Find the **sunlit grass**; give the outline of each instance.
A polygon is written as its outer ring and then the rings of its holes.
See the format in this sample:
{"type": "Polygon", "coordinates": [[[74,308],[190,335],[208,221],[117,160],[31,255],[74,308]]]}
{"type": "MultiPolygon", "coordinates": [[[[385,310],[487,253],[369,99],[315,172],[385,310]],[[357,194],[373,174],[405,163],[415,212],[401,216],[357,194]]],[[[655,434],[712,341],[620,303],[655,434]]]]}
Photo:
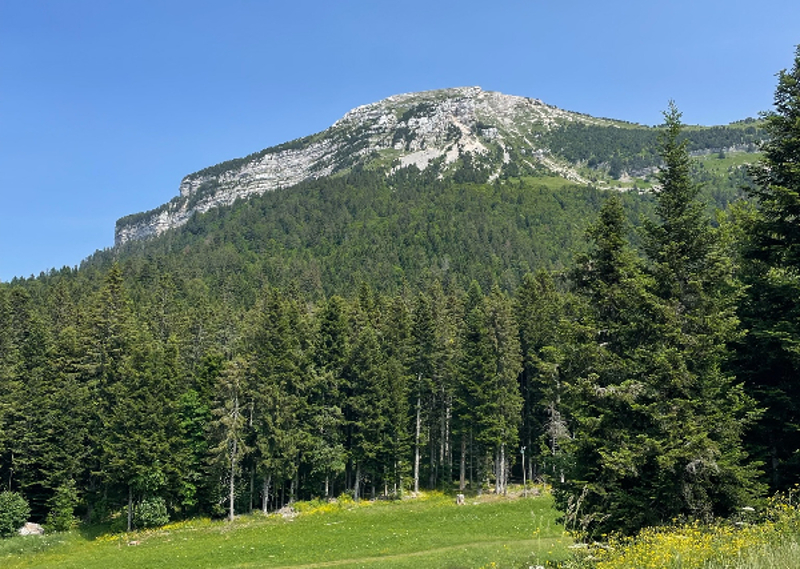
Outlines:
{"type": "Polygon", "coordinates": [[[330,566],[343,567],[405,567],[417,569],[428,567],[482,567],[493,563],[499,567],[527,567],[529,563],[557,562],[567,557],[570,540],[564,536],[550,497],[508,499],[493,497],[468,499],[466,506],[456,506],[453,498],[438,493],[424,497],[396,502],[362,502],[358,504],[345,500],[331,504],[324,502],[299,503],[296,517],[251,515],[238,518],[232,523],[198,519],[169,525],[157,530],[127,534],[106,534],[94,537],[78,531],[36,538],[14,538],[0,542],[0,567],[11,569],[34,567],[83,568],[201,568],[330,566]]]}
{"type": "Polygon", "coordinates": [[[761,157],[760,153],[735,152],[725,153],[724,158],[719,158],[717,153],[707,154],[693,158],[701,163],[705,169],[717,175],[722,175],[728,173],[731,169],[745,166],[756,163],[761,157]]]}

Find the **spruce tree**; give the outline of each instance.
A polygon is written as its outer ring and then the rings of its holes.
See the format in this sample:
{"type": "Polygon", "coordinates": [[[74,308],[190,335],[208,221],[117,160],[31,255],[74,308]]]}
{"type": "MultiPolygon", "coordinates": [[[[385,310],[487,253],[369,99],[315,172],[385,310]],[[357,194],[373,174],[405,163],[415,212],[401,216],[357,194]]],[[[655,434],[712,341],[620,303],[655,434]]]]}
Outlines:
{"type": "Polygon", "coordinates": [[[255,309],[253,322],[247,335],[246,350],[252,366],[253,375],[248,386],[248,410],[251,438],[250,444],[254,450],[257,470],[262,482],[262,509],[266,507],[269,489],[273,483],[290,484],[290,499],[295,499],[300,453],[307,447],[308,425],[306,418],[307,401],[304,357],[299,329],[299,314],[294,302],[275,290],[269,290],[255,309]]]}
{"type": "Polygon", "coordinates": [[[316,318],[317,323],[310,371],[308,395],[310,437],[307,457],[310,462],[311,476],[317,481],[321,478],[323,494],[327,499],[333,495],[336,478],[345,471],[346,457],[344,445],[344,413],[345,369],[349,352],[349,325],[345,302],[340,296],[333,296],[325,302],[316,318]]]}
{"type": "Polygon", "coordinates": [[[656,195],[658,220],[646,225],[645,238],[649,275],[627,245],[623,211],[617,200],[606,202],[597,225],[590,234],[596,246],[576,271],[576,291],[587,300],[589,321],[594,337],[586,338],[586,351],[592,355],[583,371],[570,379],[570,389],[573,441],[569,444],[574,465],[559,493],[559,504],[568,512],[568,521],[592,536],[615,530],[628,533],[681,516],[697,519],[728,515],[747,502],[758,489],[755,465],[746,463],[742,443],[743,430],[757,414],[754,402],[743,393],[742,386],[728,370],[728,344],[739,336],[738,321],[734,312],[740,289],[733,275],[733,267],[697,198],[699,189],[690,176],[690,160],[681,134],[680,114],[672,103],[665,114],[666,124],[662,145],[663,166],[656,195]]]}
{"type": "Polygon", "coordinates": [[[780,71],[774,98],[774,109],[764,115],[764,129],[767,133],[766,141],[762,146],[763,158],[749,170],[755,184],[748,190],[758,206],[754,216],[745,216],[744,277],[749,291],[739,310],[744,324],[749,331],[739,350],[739,372],[746,381],[748,389],[766,411],[750,434],[749,440],[756,456],[765,462],[770,484],[774,490],[786,489],[800,481],[800,383],[796,380],[800,372],[800,228],[796,222],[800,213],[800,169],[797,164],[800,153],[800,46],[797,46],[792,69],[780,71]]]}
{"type": "Polygon", "coordinates": [[[411,375],[412,351],[411,314],[406,299],[402,296],[397,296],[392,299],[387,311],[387,317],[384,322],[381,338],[386,359],[387,391],[385,395],[387,401],[386,408],[388,427],[385,437],[385,446],[387,451],[384,480],[386,491],[391,486],[393,495],[399,496],[403,489],[403,478],[409,471],[410,462],[407,458],[410,450],[409,409],[409,387],[412,382],[411,375]]]}
{"type": "Polygon", "coordinates": [[[388,417],[388,383],[385,354],[381,350],[378,335],[371,325],[366,325],[360,332],[355,340],[349,366],[350,370],[350,387],[346,405],[348,424],[350,435],[350,453],[355,476],[353,488],[354,499],[359,500],[363,494],[363,484],[369,481],[374,489],[383,470],[382,466],[387,455],[386,440],[389,432],[388,417]]]}
{"type": "Polygon", "coordinates": [[[522,398],[519,391],[518,376],[521,370],[521,359],[518,331],[509,299],[495,286],[489,297],[484,298],[479,285],[473,281],[467,296],[463,343],[462,375],[458,398],[459,404],[458,413],[462,421],[471,425],[472,436],[478,448],[480,479],[487,480],[492,469],[496,492],[505,491],[509,460],[515,454],[522,408],[522,398]]]}
{"type": "Polygon", "coordinates": [[[692,181],[686,140],[681,140],[681,115],[672,103],[665,114],[666,130],[662,146],[662,157],[665,164],[659,175],[660,188],[657,192],[658,222],[647,226],[646,249],[652,265],[656,294],[664,306],[664,320],[657,326],[659,343],[653,353],[658,355],[651,373],[653,384],[663,395],[653,406],[661,431],[670,435],[661,451],[659,469],[664,475],[661,489],[673,505],[664,513],[706,518],[717,515],[727,515],[748,501],[760,488],[756,482],[757,464],[747,462],[742,442],[744,430],[758,415],[755,402],[744,394],[742,384],[731,374],[729,344],[742,336],[735,308],[741,295],[741,286],[734,276],[734,266],[724,247],[719,230],[713,229],[698,198],[699,186],[692,181]]]}
{"type": "Polygon", "coordinates": [[[566,305],[564,295],[557,291],[552,273],[542,270],[534,274],[526,273],[515,295],[515,308],[523,366],[519,381],[523,404],[520,440],[525,449],[524,454],[527,458],[527,478],[531,480],[538,476],[557,473],[561,469],[555,462],[560,439],[569,434],[561,414],[562,369],[566,354],[565,347],[569,342],[564,325],[566,305]]]}
{"type": "Polygon", "coordinates": [[[639,503],[643,496],[654,491],[648,472],[657,458],[658,434],[648,403],[658,400],[657,387],[648,385],[647,378],[649,354],[652,349],[652,323],[658,319],[658,302],[650,291],[654,282],[645,275],[642,261],[629,246],[627,238],[628,229],[620,199],[612,195],[604,203],[597,222],[587,233],[594,246],[589,253],[579,258],[573,276],[575,294],[586,303],[581,314],[583,334],[577,334],[573,339],[584,358],[580,367],[572,367],[576,374],[565,373],[564,404],[561,409],[564,433],[557,441],[569,457],[566,476],[554,478],[557,504],[566,514],[567,528],[595,535],[614,530],[631,532],[645,525],[660,521],[657,510],[650,504],[639,503]]]}
{"type": "Polygon", "coordinates": [[[246,414],[245,400],[247,379],[250,372],[247,362],[242,357],[237,357],[225,363],[217,385],[217,395],[212,412],[215,418],[211,425],[211,438],[213,445],[211,449],[211,459],[220,474],[220,480],[226,482],[227,517],[229,521],[233,521],[235,514],[236,481],[241,472],[241,461],[249,450],[245,444],[246,414]]]}

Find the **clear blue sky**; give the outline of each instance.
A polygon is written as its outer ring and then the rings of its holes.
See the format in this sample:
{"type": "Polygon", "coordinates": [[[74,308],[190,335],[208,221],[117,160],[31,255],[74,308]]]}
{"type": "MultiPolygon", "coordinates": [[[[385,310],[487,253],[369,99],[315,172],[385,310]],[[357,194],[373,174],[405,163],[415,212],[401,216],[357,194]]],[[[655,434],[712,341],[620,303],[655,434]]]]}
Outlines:
{"type": "Polygon", "coordinates": [[[725,124],[771,108],[776,72],[791,65],[795,44],[800,43],[800,4],[795,0],[679,0],[652,2],[579,0],[475,1],[296,0],[292,1],[114,0],[0,0],[0,281],[77,263],[96,250],[112,246],[116,218],[154,208],[176,195],[181,177],[201,168],[325,129],[351,108],[398,93],[466,85],[537,98],[563,109],[656,125],[668,100],[674,98],[689,124],[725,124]]]}

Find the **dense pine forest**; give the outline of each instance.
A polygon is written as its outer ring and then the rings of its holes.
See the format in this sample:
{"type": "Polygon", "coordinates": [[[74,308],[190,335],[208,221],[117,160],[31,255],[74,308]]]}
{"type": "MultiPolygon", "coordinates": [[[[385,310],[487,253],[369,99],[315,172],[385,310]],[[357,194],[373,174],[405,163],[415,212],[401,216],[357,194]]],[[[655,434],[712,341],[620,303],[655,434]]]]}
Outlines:
{"type": "MultiPolygon", "coordinates": [[[[393,498],[425,488],[503,493],[510,480],[524,478],[551,483],[568,527],[595,537],[613,530],[629,533],[670,520],[725,517],[763,495],[800,483],[800,395],[797,391],[800,295],[800,169],[800,49],[792,69],[779,75],[774,111],[765,115],[761,161],[749,168],[745,200],[700,181],[679,111],[670,104],[658,142],[658,170],[653,191],[624,193],[572,186],[553,188],[530,179],[441,181],[410,168],[388,176],[367,169],[269,194],[193,218],[186,226],[151,242],[136,242],[92,256],[82,266],[0,285],[0,487],[26,500],[33,519],[66,528],[75,516],[91,522],[114,519],[129,529],[197,515],[230,516],[255,510],[274,511],[295,500],[351,494],[354,499],[393,498]],[[714,200],[728,208],[713,212],[714,200]]],[[[579,141],[593,133],[571,132],[561,133],[563,145],[580,154],[579,141]]],[[[640,156],[644,168],[655,159],[640,156]]]]}

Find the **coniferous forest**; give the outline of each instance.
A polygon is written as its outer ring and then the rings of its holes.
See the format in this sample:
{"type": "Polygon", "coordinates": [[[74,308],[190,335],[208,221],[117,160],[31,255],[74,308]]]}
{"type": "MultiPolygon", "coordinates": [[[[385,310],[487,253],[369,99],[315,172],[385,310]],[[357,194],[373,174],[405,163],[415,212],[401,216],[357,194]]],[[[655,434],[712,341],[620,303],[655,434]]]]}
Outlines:
{"type": "Polygon", "coordinates": [[[127,529],[198,515],[232,516],[257,509],[273,512],[294,500],[350,494],[356,499],[387,497],[431,488],[503,492],[510,480],[540,480],[551,484],[564,518],[593,538],[615,530],[627,534],[677,518],[705,520],[727,516],[761,496],[800,484],[800,184],[800,48],[791,70],[779,73],[774,110],[764,116],[762,158],[750,169],[746,195],[721,211],[712,211],[695,171],[678,109],[670,103],[658,147],[659,170],[656,189],[641,195],[576,187],[546,188],[521,179],[492,184],[445,182],[408,169],[388,177],[368,171],[312,182],[193,218],[184,228],[152,241],[97,253],[81,266],[0,285],[0,487],[26,499],[33,519],[67,527],[73,516],[100,522],[117,513],[127,529]]]}

